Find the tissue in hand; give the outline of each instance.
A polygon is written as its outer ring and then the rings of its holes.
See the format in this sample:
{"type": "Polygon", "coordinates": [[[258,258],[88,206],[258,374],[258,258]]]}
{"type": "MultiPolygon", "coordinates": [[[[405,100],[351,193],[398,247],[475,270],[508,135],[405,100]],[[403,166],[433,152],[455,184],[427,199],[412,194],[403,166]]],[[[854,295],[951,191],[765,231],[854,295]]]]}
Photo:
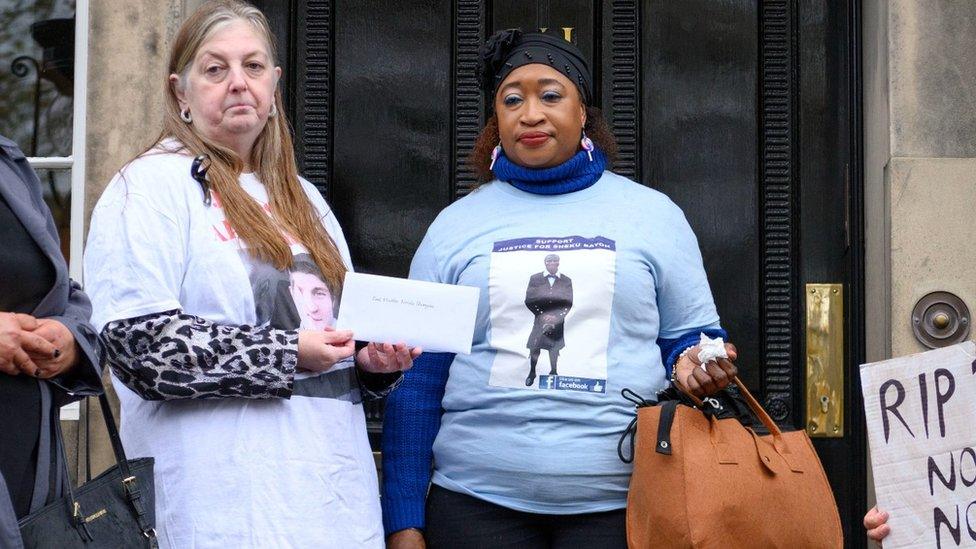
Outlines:
{"type": "Polygon", "coordinates": [[[716,361],[720,358],[728,358],[723,338],[717,338],[713,339],[701,332],[700,337],[698,359],[703,366],[710,361],[716,361]]]}

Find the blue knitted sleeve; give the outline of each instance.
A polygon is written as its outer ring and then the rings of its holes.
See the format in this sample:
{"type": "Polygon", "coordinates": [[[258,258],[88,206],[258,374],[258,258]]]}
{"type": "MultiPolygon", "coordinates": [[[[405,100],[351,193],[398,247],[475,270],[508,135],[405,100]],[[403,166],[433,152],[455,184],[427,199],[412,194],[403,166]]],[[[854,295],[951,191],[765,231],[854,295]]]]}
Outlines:
{"type": "Polygon", "coordinates": [[[673,367],[681,352],[688,348],[698,344],[702,333],[711,338],[722,337],[727,343],[728,339],[728,335],[726,331],[720,328],[700,328],[691,330],[682,334],[675,338],[659,338],[657,341],[662,356],[662,360],[666,371],[666,378],[670,379],[673,367]]]}
{"type": "Polygon", "coordinates": [[[415,360],[412,368],[406,372],[398,389],[391,394],[386,403],[382,436],[382,454],[383,476],[381,501],[386,535],[408,528],[425,528],[425,501],[431,476],[432,446],[440,426],[442,411],[441,403],[454,353],[424,353],[415,360]]]}

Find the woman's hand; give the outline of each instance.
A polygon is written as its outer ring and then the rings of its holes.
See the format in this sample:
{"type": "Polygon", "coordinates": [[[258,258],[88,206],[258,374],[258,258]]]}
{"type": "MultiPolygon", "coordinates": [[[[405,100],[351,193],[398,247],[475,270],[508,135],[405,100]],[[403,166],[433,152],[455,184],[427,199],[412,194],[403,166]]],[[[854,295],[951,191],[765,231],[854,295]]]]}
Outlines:
{"type": "Polygon", "coordinates": [[[890,532],[890,526],[886,525],[889,517],[888,512],[879,511],[876,506],[867,512],[863,520],[864,526],[867,532],[868,538],[880,543],[890,532]]]}
{"type": "Polygon", "coordinates": [[[387,538],[387,549],[426,549],[426,544],[422,532],[414,528],[401,530],[394,533],[387,538]]]}
{"type": "Polygon", "coordinates": [[[40,374],[40,370],[31,357],[58,358],[61,354],[58,348],[43,337],[31,332],[38,327],[38,320],[28,314],[0,313],[0,372],[10,375],[16,375],[23,373],[34,376],[40,374]]]}
{"type": "Polygon", "coordinates": [[[372,373],[391,373],[411,369],[413,360],[420,356],[423,350],[419,347],[410,348],[404,342],[393,345],[387,343],[379,344],[371,342],[359,351],[356,358],[356,362],[364,371],[372,373]]]}
{"type": "Polygon", "coordinates": [[[311,371],[322,372],[326,371],[339,361],[345,358],[352,356],[355,350],[355,344],[351,330],[337,331],[328,327],[325,331],[309,330],[303,330],[299,332],[298,352],[298,368],[311,371]]]}
{"type": "Polygon", "coordinates": [[[40,371],[34,376],[45,379],[59,375],[68,371],[77,364],[79,354],[76,342],[72,333],[63,323],[52,319],[38,319],[37,327],[31,332],[43,338],[55,346],[61,352],[56,356],[45,355],[32,352],[27,353],[40,371]]]}
{"type": "Polygon", "coordinates": [[[675,378],[681,386],[697,397],[709,396],[725,388],[739,372],[733,362],[737,359],[737,351],[734,345],[726,343],[725,348],[729,358],[710,361],[703,367],[697,356],[700,349],[697,345],[689,349],[675,364],[675,378]]]}

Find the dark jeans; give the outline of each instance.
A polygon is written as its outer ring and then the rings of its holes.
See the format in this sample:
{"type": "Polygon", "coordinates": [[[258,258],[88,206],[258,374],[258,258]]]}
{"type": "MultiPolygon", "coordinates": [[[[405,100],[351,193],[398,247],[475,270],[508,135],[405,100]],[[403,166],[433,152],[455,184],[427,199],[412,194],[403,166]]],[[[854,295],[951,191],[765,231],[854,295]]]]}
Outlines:
{"type": "Polygon", "coordinates": [[[427,499],[426,532],[427,545],[432,549],[478,549],[482,548],[555,549],[626,549],[626,509],[604,512],[570,515],[551,515],[522,512],[509,509],[463,494],[432,485],[427,499]]]}

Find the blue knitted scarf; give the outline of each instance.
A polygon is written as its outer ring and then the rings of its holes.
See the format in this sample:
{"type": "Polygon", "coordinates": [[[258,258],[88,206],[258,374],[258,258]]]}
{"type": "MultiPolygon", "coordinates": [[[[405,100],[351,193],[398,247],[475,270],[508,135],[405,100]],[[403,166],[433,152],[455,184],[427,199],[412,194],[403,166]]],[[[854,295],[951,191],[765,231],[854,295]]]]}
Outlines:
{"type": "Polygon", "coordinates": [[[535,169],[519,166],[510,161],[502,151],[495,163],[493,170],[497,178],[523,191],[535,194],[552,195],[568,193],[584,189],[591,186],[600,178],[606,167],[607,159],[602,151],[597,149],[593,151],[593,160],[590,161],[586,151],[581,150],[563,164],[549,168],[535,169]]]}

